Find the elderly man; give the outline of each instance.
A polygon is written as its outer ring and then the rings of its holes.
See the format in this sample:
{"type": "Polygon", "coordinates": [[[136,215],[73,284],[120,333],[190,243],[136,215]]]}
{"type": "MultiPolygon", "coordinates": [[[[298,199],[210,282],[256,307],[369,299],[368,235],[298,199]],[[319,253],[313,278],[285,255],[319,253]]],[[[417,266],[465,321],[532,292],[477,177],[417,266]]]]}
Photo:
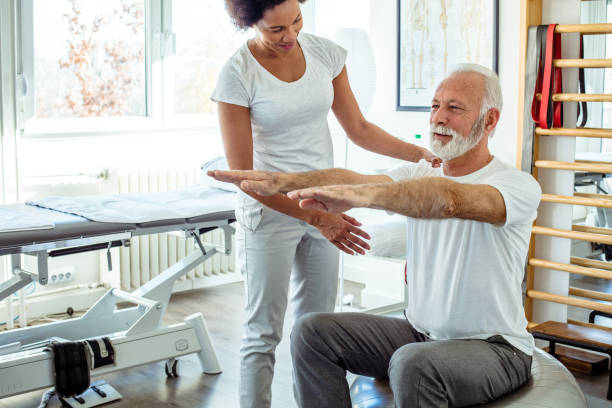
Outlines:
{"type": "MultiPolygon", "coordinates": [[[[255,172],[211,172],[215,178],[239,184],[241,188],[261,194],[288,192],[288,196],[300,200],[301,207],[324,209],[331,212],[343,212],[354,207],[377,208],[406,215],[408,236],[407,267],[408,303],[405,319],[350,313],[306,315],[295,324],[291,338],[297,401],[301,407],[351,407],[346,371],[380,378],[389,377],[397,407],[469,406],[493,400],[518,388],[529,378],[534,340],[527,331],[522,303],[521,288],[531,229],[541,195],[540,187],[531,176],[503,163],[489,152],[488,140],[495,130],[503,104],[498,77],[491,71],[477,65],[462,65],[439,85],[431,105],[431,150],[445,161],[439,169],[426,162],[406,165],[382,175],[361,175],[341,168],[295,174],[255,172]]],[[[356,236],[343,244],[360,253],[364,242],[356,236]]]]}

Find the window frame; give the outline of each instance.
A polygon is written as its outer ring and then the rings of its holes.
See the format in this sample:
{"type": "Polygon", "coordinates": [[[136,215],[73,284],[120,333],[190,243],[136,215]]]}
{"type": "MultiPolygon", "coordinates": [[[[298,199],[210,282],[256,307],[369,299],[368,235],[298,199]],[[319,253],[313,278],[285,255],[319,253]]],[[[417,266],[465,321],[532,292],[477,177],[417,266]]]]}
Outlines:
{"type": "Polygon", "coordinates": [[[18,13],[19,27],[18,38],[19,54],[16,62],[22,67],[17,76],[16,100],[19,112],[18,128],[24,137],[29,138],[65,137],[116,134],[117,133],[140,133],[144,131],[159,131],[164,129],[162,116],[163,74],[163,39],[167,36],[162,29],[163,8],[172,9],[172,0],[144,0],[145,14],[145,116],[68,118],[35,118],[35,96],[34,85],[35,81],[34,48],[34,0],[20,0],[18,4],[18,13]]]}

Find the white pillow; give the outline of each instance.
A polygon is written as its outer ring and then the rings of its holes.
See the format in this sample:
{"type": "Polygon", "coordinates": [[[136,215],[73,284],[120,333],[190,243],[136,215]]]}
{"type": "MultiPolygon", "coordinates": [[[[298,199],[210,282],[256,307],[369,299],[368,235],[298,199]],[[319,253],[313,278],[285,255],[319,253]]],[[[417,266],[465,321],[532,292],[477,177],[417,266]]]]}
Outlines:
{"type": "Polygon", "coordinates": [[[201,166],[202,174],[201,172],[200,182],[205,185],[211,187],[231,192],[237,192],[238,190],[237,186],[232,183],[228,183],[219,181],[207,175],[207,171],[212,170],[229,170],[225,157],[218,157],[211,160],[201,166]]]}

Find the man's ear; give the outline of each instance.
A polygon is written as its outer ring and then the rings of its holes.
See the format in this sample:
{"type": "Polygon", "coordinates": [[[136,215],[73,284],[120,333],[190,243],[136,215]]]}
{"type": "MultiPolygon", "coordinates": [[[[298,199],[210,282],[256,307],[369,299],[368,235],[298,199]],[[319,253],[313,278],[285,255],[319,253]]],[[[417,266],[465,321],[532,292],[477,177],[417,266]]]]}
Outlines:
{"type": "Polygon", "coordinates": [[[499,120],[500,116],[500,112],[499,110],[495,108],[490,108],[492,109],[489,109],[486,115],[485,123],[485,127],[484,129],[487,134],[491,133],[495,128],[499,120]]]}

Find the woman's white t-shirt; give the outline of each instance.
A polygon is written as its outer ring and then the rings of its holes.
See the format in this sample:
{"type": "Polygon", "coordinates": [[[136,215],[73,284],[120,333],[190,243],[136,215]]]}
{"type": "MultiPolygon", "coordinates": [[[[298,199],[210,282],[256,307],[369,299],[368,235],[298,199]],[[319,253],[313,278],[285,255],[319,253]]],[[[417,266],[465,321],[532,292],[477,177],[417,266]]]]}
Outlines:
{"type": "Polygon", "coordinates": [[[489,164],[475,172],[461,177],[446,177],[441,168],[432,168],[430,163],[424,161],[392,170],[387,174],[395,181],[420,177],[444,177],[459,183],[486,184],[496,188],[502,195],[506,209],[506,221],[504,225],[495,225],[484,222],[462,219],[418,219],[407,217],[407,276],[408,294],[407,317],[416,329],[436,339],[478,338],[482,339],[497,335],[501,335],[514,346],[528,355],[532,355],[534,343],[532,336],[526,330],[527,323],[523,309],[521,289],[532,224],[536,217],[541,195],[540,186],[532,176],[494,158],[489,164]]]}
{"type": "Polygon", "coordinates": [[[343,48],[326,39],[307,33],[299,33],[298,42],[302,49],[306,64],[305,72],[301,78],[293,82],[282,81],[265,69],[255,58],[245,44],[229,59],[222,69],[215,89],[211,97],[213,101],[248,107],[250,111],[253,141],[253,168],[257,170],[288,172],[299,172],[333,167],[333,156],[332,143],[327,118],[334,99],[333,79],[339,75],[344,66],[347,53],[343,48]]]}

